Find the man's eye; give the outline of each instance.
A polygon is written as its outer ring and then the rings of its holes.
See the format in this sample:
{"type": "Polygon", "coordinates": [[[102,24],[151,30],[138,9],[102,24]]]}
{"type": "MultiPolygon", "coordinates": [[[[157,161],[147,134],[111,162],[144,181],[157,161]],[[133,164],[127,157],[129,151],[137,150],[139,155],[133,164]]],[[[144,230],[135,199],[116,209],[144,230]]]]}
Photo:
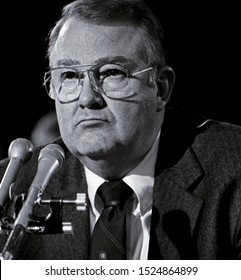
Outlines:
{"type": "Polygon", "coordinates": [[[62,73],[61,78],[63,80],[75,80],[79,78],[78,75],[78,73],[71,71],[66,72],[62,73]]]}
{"type": "Polygon", "coordinates": [[[122,78],[126,77],[126,73],[123,71],[119,69],[108,69],[99,73],[101,79],[110,78],[122,78]]]}

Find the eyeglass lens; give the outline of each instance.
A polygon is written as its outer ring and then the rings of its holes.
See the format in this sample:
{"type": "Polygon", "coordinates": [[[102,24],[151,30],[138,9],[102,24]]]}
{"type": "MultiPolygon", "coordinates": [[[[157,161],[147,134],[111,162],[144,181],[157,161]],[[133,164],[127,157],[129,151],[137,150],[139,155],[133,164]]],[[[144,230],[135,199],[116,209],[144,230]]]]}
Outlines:
{"type": "Polygon", "coordinates": [[[59,100],[63,102],[69,102],[74,100],[78,98],[81,92],[85,77],[87,72],[92,87],[96,92],[97,90],[100,94],[104,94],[111,98],[123,98],[129,95],[128,87],[130,83],[130,78],[131,74],[129,72],[124,66],[117,64],[107,64],[103,65],[96,65],[86,70],[78,69],[82,67],[80,66],[71,68],[69,67],[63,67],[52,69],[50,73],[51,77],[45,78],[45,80],[49,79],[49,83],[51,82],[54,88],[58,95],[59,100]]]}

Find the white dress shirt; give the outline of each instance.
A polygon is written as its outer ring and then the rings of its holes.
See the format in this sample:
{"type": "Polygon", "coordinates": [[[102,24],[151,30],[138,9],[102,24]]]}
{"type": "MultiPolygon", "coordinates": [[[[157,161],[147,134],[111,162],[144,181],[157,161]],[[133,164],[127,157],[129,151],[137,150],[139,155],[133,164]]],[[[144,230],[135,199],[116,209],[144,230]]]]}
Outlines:
{"type": "MultiPolygon", "coordinates": [[[[154,145],[141,162],[122,179],[126,183],[133,189],[134,193],[127,203],[128,218],[127,221],[127,258],[131,260],[139,259],[142,260],[147,260],[148,255],[150,232],[150,228],[152,209],[154,178],[156,158],[157,156],[160,133],[159,133],[154,145]]],[[[90,204],[90,218],[91,232],[93,232],[94,225],[98,219],[103,208],[103,205],[100,198],[96,193],[98,188],[105,180],[86,168],[85,170],[88,188],[88,196],[90,204]]]]}

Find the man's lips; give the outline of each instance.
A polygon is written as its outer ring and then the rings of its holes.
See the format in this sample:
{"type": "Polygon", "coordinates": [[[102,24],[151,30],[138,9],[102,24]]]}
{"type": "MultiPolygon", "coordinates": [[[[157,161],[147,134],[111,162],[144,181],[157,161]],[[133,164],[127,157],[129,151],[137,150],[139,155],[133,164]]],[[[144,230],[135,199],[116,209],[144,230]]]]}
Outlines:
{"type": "Polygon", "coordinates": [[[81,120],[77,123],[80,124],[92,124],[102,122],[107,122],[107,121],[106,119],[96,118],[86,118],[81,120]]]}

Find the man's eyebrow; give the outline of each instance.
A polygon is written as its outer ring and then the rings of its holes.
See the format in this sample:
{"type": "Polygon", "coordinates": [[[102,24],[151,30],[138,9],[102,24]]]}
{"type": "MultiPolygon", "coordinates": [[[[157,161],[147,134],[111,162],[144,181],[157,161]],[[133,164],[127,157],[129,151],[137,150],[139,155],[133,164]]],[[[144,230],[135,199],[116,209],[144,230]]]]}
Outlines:
{"type": "Polygon", "coordinates": [[[61,60],[57,60],[56,65],[54,67],[62,66],[66,66],[79,65],[80,63],[80,61],[79,60],[67,59],[59,59],[61,60]]]}
{"type": "MultiPolygon", "coordinates": [[[[121,56],[114,56],[112,57],[103,57],[98,59],[93,62],[93,64],[113,63],[129,63],[133,64],[135,63],[131,60],[126,58],[127,57],[121,56]]],[[[66,59],[62,59],[58,60],[54,66],[55,67],[64,66],[81,65],[86,65],[86,63],[81,63],[81,61],[79,60],[68,59],[70,58],[66,59]]]]}
{"type": "Polygon", "coordinates": [[[126,58],[127,57],[121,56],[115,56],[111,57],[106,57],[100,58],[96,60],[95,61],[96,64],[109,63],[114,63],[112,62],[121,63],[126,63],[130,62],[128,63],[132,62],[131,60],[126,58]]]}

